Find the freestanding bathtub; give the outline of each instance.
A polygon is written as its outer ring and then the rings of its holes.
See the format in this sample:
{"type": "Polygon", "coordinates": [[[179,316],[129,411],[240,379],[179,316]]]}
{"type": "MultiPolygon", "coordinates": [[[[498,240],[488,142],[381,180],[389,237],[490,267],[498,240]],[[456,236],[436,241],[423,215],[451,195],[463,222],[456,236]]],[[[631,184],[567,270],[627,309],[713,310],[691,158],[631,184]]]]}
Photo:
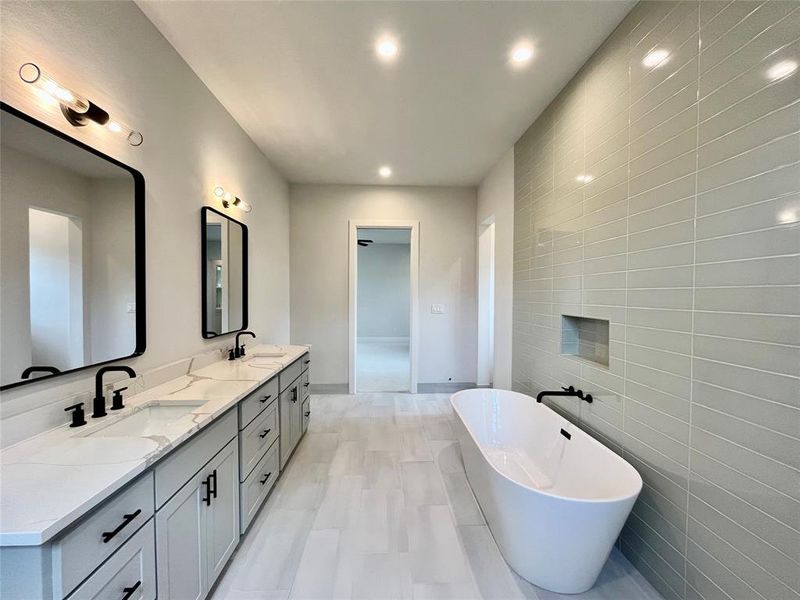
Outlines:
{"type": "Polygon", "coordinates": [[[629,463],[543,404],[526,395],[493,389],[473,389],[456,393],[451,398],[458,425],[458,435],[468,479],[493,535],[506,561],[520,575],[535,585],[560,593],[581,593],[593,586],[625,522],[642,487],[641,477],[629,463]]]}

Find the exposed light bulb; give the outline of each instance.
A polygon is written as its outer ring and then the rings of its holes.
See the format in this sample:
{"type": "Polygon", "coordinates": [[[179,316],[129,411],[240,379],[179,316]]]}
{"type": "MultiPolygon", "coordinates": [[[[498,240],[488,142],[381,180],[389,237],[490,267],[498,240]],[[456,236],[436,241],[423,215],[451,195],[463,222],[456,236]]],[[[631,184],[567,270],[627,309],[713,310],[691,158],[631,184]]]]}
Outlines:
{"type": "Polygon", "coordinates": [[[77,113],[83,114],[89,110],[90,103],[87,99],[80,96],[71,90],[57,82],[54,78],[45,73],[35,63],[24,63],[17,72],[22,80],[48,95],[61,104],[65,105],[77,113]]]}
{"type": "Polygon", "coordinates": [[[388,178],[392,175],[392,171],[391,167],[387,166],[381,166],[378,171],[379,175],[383,178],[388,178]]]}
{"type": "Polygon", "coordinates": [[[121,136],[126,138],[129,143],[134,146],[138,146],[142,144],[143,140],[143,137],[141,133],[133,130],[123,123],[117,120],[109,120],[105,125],[108,130],[121,136]]]}
{"type": "Polygon", "coordinates": [[[646,67],[650,68],[654,68],[662,66],[668,62],[670,53],[665,49],[654,49],[647,54],[642,60],[642,64],[646,67]]]}
{"type": "Polygon", "coordinates": [[[399,52],[399,46],[395,39],[385,36],[386,37],[379,38],[375,45],[375,49],[376,53],[380,59],[386,62],[394,60],[397,56],[399,52]]]}
{"type": "Polygon", "coordinates": [[[213,193],[216,197],[221,198],[223,197],[225,193],[224,188],[220,187],[222,186],[218,186],[214,188],[213,193]]]}
{"type": "Polygon", "coordinates": [[[767,75],[770,80],[775,81],[783,79],[795,73],[798,67],[798,63],[793,60],[785,60],[777,63],[768,69],[767,75]]]}

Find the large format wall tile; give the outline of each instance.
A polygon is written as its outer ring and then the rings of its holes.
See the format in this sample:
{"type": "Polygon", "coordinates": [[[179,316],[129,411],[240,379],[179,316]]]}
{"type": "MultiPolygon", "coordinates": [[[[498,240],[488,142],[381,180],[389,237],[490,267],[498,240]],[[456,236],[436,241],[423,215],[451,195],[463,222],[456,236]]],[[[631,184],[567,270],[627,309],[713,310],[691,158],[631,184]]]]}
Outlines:
{"type": "Polygon", "coordinates": [[[628,459],[644,477],[644,488],[620,539],[621,548],[666,598],[800,599],[800,209],[800,4],[788,1],[731,1],[642,1],[515,145],[514,336],[513,375],[515,389],[531,394],[572,384],[591,392],[597,400],[591,406],[572,399],[554,398],[550,405],[628,459]],[[562,314],[609,320],[608,366],[561,353],[562,314]],[[666,51],[662,62],[650,60],[654,51],[666,51]]]}

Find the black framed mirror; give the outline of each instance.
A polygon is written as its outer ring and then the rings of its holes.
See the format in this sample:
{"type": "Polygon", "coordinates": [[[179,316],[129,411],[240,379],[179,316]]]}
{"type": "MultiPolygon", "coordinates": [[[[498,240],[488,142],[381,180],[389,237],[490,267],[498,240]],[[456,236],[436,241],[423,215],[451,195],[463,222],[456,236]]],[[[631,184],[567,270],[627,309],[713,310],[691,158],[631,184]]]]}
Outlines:
{"type": "Polygon", "coordinates": [[[248,230],[246,225],[210,207],[203,207],[201,211],[202,319],[202,336],[207,339],[238,331],[247,327],[248,321],[248,230]]]}
{"type": "Polygon", "coordinates": [[[6,389],[143,354],[146,344],[145,305],[145,178],[136,170],[6,104],[0,103],[0,355],[0,389],[6,389]]]}

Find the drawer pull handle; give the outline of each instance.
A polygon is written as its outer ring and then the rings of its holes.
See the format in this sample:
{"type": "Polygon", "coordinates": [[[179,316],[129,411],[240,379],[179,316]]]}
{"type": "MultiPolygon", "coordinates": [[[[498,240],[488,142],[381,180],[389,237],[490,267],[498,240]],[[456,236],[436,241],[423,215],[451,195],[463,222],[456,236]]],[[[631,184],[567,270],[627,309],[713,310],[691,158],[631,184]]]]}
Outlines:
{"type": "Polygon", "coordinates": [[[264,438],[271,432],[271,429],[272,428],[264,430],[260,435],[259,433],[259,437],[263,439],[264,438]]]}
{"type": "Polygon", "coordinates": [[[305,360],[304,363],[305,364],[307,365],[310,364],[311,361],[309,360],[305,360]]]}
{"type": "Polygon", "coordinates": [[[268,473],[267,473],[261,481],[260,479],[260,483],[263,485],[265,484],[270,477],[272,473],[272,472],[268,473]]]}
{"type": "Polygon", "coordinates": [[[127,587],[122,590],[124,594],[121,600],[128,600],[132,597],[134,593],[141,585],[141,580],[138,580],[133,586],[127,587]]]}
{"type": "Polygon", "coordinates": [[[311,413],[309,412],[311,411],[307,411],[306,413],[305,411],[305,417],[309,417],[311,413]]]}
{"type": "Polygon", "coordinates": [[[214,469],[210,477],[213,481],[213,487],[211,490],[211,494],[213,498],[217,498],[217,482],[218,484],[217,475],[217,471],[218,470],[214,469]]]}
{"type": "Polygon", "coordinates": [[[103,532],[102,537],[103,543],[107,543],[115,537],[141,513],[143,509],[137,509],[135,512],[122,515],[124,516],[123,521],[117,528],[110,532],[103,532]]]}
{"type": "Polygon", "coordinates": [[[271,394],[267,394],[269,395],[265,395],[260,401],[260,403],[264,403],[268,401],[272,396],[271,394]]]}
{"type": "Polygon", "coordinates": [[[217,473],[216,468],[202,483],[206,488],[206,495],[203,499],[203,501],[207,506],[211,506],[211,499],[217,497],[217,473]],[[213,488],[212,485],[212,480],[213,482],[213,488]]]}
{"type": "Polygon", "coordinates": [[[307,387],[305,388],[309,387],[310,383],[309,382],[305,382],[303,385],[305,386],[303,387],[307,387]]]}

